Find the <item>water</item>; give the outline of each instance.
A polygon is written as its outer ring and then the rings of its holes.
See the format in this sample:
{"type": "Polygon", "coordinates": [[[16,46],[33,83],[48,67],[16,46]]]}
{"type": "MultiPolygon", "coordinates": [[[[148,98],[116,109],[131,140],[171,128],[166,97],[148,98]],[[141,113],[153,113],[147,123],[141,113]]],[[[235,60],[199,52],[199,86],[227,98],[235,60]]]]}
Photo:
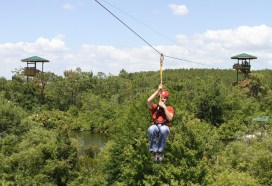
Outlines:
{"type": "Polygon", "coordinates": [[[90,145],[97,145],[102,148],[107,142],[109,139],[107,135],[103,134],[93,134],[88,131],[72,131],[71,133],[71,137],[74,138],[76,138],[79,142],[81,146],[81,148],[85,148],[89,146],[90,145]]]}

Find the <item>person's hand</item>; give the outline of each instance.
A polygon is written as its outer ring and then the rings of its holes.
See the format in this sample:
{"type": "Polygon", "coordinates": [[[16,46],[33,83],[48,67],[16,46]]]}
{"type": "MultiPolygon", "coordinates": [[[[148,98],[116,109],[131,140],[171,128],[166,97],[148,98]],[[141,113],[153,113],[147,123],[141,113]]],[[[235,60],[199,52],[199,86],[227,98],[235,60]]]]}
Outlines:
{"type": "Polygon", "coordinates": [[[157,90],[157,96],[160,96],[162,89],[163,86],[164,85],[160,84],[157,90]]]}
{"type": "Polygon", "coordinates": [[[164,102],[160,100],[159,103],[159,107],[164,108],[162,109],[166,108],[166,106],[164,102]]]}
{"type": "Polygon", "coordinates": [[[159,91],[161,91],[163,86],[161,83],[158,88],[159,91]]]}

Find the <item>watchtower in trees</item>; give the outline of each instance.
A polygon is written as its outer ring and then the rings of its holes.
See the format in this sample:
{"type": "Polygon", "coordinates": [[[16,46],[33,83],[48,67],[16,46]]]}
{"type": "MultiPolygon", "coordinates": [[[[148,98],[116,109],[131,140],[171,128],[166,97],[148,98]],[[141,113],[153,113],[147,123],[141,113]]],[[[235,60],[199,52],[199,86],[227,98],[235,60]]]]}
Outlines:
{"type": "Polygon", "coordinates": [[[257,59],[257,57],[244,53],[231,57],[231,59],[235,59],[239,60],[233,65],[233,69],[237,70],[237,85],[238,83],[239,72],[243,73],[244,79],[248,78],[249,75],[251,71],[251,67],[250,62],[252,59],[257,59]]]}
{"type": "Polygon", "coordinates": [[[43,68],[44,62],[49,62],[49,60],[41,58],[42,57],[35,56],[34,56],[20,60],[23,62],[26,62],[27,63],[27,67],[24,68],[24,75],[27,76],[27,82],[29,78],[29,77],[33,77],[37,75],[37,74],[41,72],[43,73],[43,68]],[[37,63],[42,63],[42,68],[41,70],[37,69],[37,63]]]}

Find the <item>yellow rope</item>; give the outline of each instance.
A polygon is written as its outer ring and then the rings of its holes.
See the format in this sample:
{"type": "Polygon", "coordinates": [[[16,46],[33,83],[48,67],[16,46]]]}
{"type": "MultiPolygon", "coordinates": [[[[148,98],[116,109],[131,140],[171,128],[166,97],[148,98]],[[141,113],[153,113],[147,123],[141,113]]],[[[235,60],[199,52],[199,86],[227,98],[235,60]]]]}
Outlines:
{"type": "Polygon", "coordinates": [[[162,80],[163,78],[162,73],[162,69],[164,57],[162,53],[160,59],[160,81],[162,86],[162,80]]]}

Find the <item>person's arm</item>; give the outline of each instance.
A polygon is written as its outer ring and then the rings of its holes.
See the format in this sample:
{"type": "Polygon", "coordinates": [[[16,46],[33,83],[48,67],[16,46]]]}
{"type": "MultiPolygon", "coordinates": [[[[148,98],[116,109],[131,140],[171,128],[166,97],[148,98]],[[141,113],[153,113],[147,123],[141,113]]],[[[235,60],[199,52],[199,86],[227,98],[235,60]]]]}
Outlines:
{"type": "Polygon", "coordinates": [[[166,105],[161,101],[159,101],[159,106],[164,109],[164,110],[166,117],[167,120],[170,121],[173,119],[173,114],[169,112],[166,105]]]}
{"type": "Polygon", "coordinates": [[[158,89],[149,97],[147,101],[148,107],[150,109],[154,108],[153,107],[153,100],[154,100],[156,96],[158,96],[160,92],[162,89],[162,85],[159,85],[158,89]]]}
{"type": "Polygon", "coordinates": [[[164,109],[166,117],[168,121],[172,121],[173,117],[172,113],[169,112],[166,106],[164,109]]]}

